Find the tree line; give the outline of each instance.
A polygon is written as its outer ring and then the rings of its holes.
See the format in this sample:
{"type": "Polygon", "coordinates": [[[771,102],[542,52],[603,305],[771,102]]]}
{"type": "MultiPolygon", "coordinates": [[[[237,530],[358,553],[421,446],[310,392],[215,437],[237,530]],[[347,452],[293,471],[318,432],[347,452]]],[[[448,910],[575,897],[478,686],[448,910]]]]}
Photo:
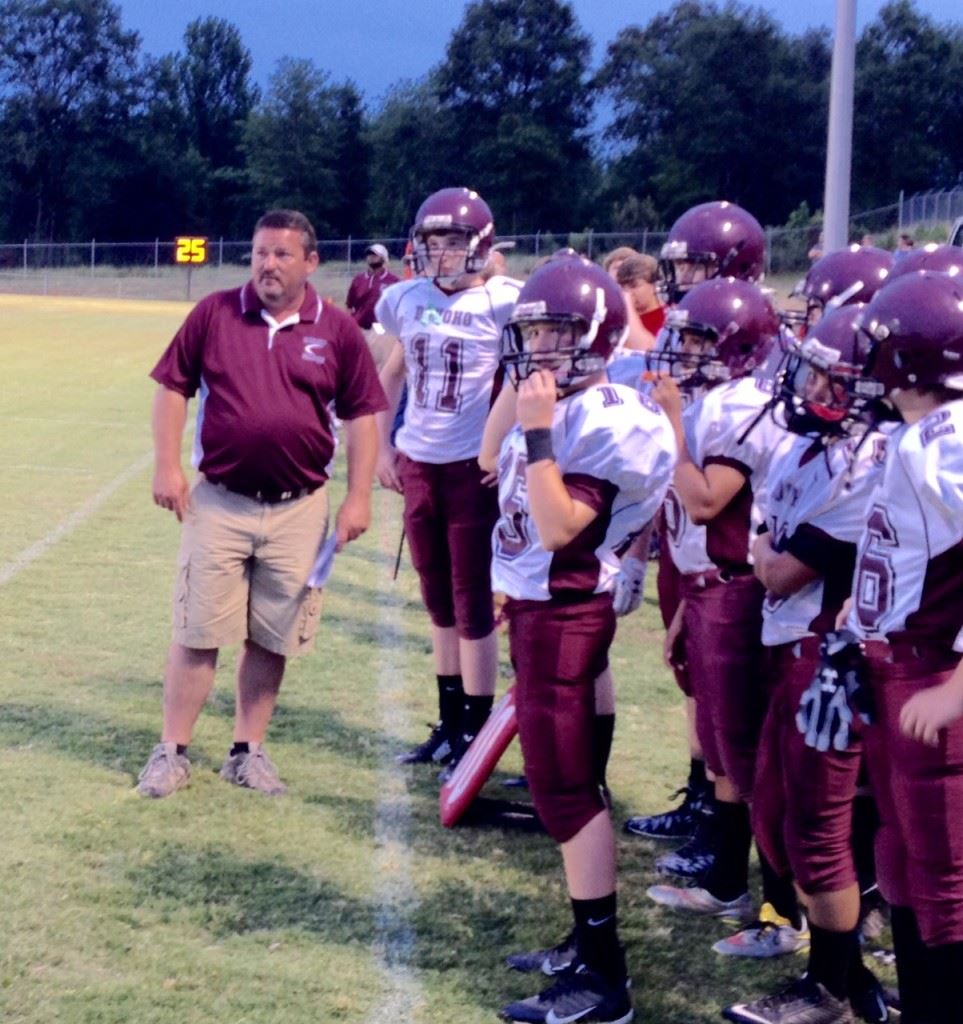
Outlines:
{"type": "MultiPolygon", "coordinates": [[[[158,57],[143,53],[138,34],[123,27],[119,6],[109,0],[0,0],[0,240],[140,239],[186,232],[245,238],[257,214],[274,205],[308,211],[322,236],[396,236],[406,232],[421,197],[447,184],[469,184],[489,199],[502,234],[592,226],[602,230],[659,229],[694,202],[723,197],[743,204],[768,225],[783,224],[802,203],[815,210],[822,202],[831,43],[827,29],[789,35],[767,12],[749,6],[682,0],[644,25],[626,25],[609,44],[598,66],[593,66],[591,41],[567,0],[477,0],[469,4],[439,63],[421,79],[399,82],[370,107],[355,83],[337,80],[306,58],[279,60],[263,92],[253,81],[251,55],[235,25],[216,16],[188,24],[180,51],[158,57]]],[[[963,176],[963,26],[935,23],[908,0],[891,0],[858,38],[852,199],[855,210],[891,203],[897,194],[952,184],[963,176]]]]}

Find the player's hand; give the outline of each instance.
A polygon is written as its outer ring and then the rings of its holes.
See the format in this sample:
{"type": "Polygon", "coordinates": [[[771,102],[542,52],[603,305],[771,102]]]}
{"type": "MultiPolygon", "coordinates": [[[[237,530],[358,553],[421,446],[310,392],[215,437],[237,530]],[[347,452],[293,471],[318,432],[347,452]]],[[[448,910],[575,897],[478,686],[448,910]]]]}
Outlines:
{"type": "Polygon", "coordinates": [[[772,554],[771,535],[768,531],[755,537],[751,546],[751,553],[754,565],[753,564],[754,575],[765,585],[765,565],[767,557],[772,554]]]}
{"type": "Polygon", "coordinates": [[[398,469],[398,452],[393,448],[380,450],[376,465],[376,476],[382,487],[392,490],[400,494],[404,493],[398,469]]]}
{"type": "Polygon", "coordinates": [[[546,428],[551,428],[557,399],[557,386],[553,374],[545,369],[539,369],[519,384],[516,406],[517,419],[523,430],[546,428]]]}
{"type": "Polygon", "coordinates": [[[481,484],[486,487],[495,487],[498,483],[498,476],[497,471],[493,470],[484,474],[481,479],[481,484]]]}
{"type": "Polygon", "coordinates": [[[349,492],[337,513],[335,523],[336,544],[335,551],[340,552],[347,544],[361,536],[370,527],[371,513],[371,505],[370,496],[366,494],[353,494],[349,492]]]}
{"type": "Polygon", "coordinates": [[[682,394],[675,379],[670,374],[662,374],[658,378],[651,392],[651,397],[663,410],[671,421],[681,420],[683,405],[682,394]]]}
{"type": "Polygon", "coordinates": [[[963,717],[963,696],[960,692],[960,687],[952,679],[942,684],[917,692],[905,703],[900,713],[900,730],[910,738],[934,747],[939,744],[939,732],[963,717]]]}
{"type": "Polygon", "coordinates": [[[616,578],[613,605],[616,616],[623,616],[637,610],[642,600],[647,566],[647,562],[628,554],[622,560],[619,574],[616,578]]]}
{"type": "Polygon", "coordinates": [[[153,500],[159,507],[173,511],[181,523],[188,509],[190,498],[190,487],[182,468],[179,464],[171,467],[155,468],[152,486],[153,500]]]}

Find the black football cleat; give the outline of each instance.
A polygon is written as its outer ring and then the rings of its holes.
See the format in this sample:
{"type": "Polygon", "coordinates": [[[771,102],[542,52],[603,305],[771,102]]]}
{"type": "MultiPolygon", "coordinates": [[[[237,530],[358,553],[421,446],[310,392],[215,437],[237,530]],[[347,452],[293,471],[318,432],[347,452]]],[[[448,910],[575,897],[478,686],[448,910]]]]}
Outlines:
{"type": "Polygon", "coordinates": [[[634,1016],[628,979],[617,983],[610,982],[580,962],[576,967],[562,974],[554,984],[537,995],[505,1006],[501,1012],[502,1019],[532,1024],[612,1024],[628,1024],[634,1016]]]}
{"type": "Polygon", "coordinates": [[[524,973],[533,973],[539,971],[550,977],[562,973],[571,967],[577,956],[575,934],[574,930],[557,945],[551,948],[525,953],[510,954],[505,961],[506,967],[524,973]]]}
{"type": "Polygon", "coordinates": [[[715,854],[716,841],[714,816],[710,804],[701,808],[694,836],[690,841],[674,851],[657,858],[655,865],[657,872],[685,879],[696,879],[709,870],[715,861],[715,854]]]}
{"type": "Polygon", "coordinates": [[[834,998],[823,985],[803,977],[775,995],[767,996],[750,1003],[735,1004],[721,1011],[724,1018],[737,1024],[853,1024],[854,1019],[848,1002],[834,998]]]}
{"type": "Polygon", "coordinates": [[[438,781],[443,785],[450,780],[459,764],[467,753],[477,734],[460,732],[452,744],[449,757],[446,766],[438,775],[438,781]]]}
{"type": "Polygon", "coordinates": [[[439,721],[432,729],[427,740],[409,750],[397,755],[395,759],[399,764],[446,764],[451,758],[451,747],[446,730],[439,721]]]}
{"type": "Polygon", "coordinates": [[[885,990],[880,982],[870,970],[864,966],[856,972],[856,977],[850,981],[849,996],[853,1012],[859,1019],[876,1024],[886,1024],[890,1019],[889,1007],[885,990]]]}
{"type": "Polygon", "coordinates": [[[686,786],[677,791],[674,796],[685,795],[682,803],[674,809],[654,815],[629,817],[625,822],[623,828],[627,834],[644,838],[658,840],[687,840],[694,837],[699,820],[699,815],[704,803],[704,791],[686,786]]]}

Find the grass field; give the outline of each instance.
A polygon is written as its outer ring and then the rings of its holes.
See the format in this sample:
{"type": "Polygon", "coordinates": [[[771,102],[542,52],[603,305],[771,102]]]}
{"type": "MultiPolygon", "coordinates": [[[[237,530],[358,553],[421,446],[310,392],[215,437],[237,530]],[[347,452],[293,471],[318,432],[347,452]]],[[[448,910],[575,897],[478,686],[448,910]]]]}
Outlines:
{"type": "MultiPolygon", "coordinates": [[[[390,580],[400,523],[397,498],[379,494],[372,531],[340,557],[328,590],[318,653],[291,665],[268,743],[291,792],[275,801],[222,784],[215,775],[231,738],[233,651],[225,652],[215,695],[202,716],[191,751],[195,774],[191,788],[166,801],[143,801],[132,792],[136,774],[157,737],[177,524],[150,502],[149,369],[187,311],[184,304],[0,296],[0,449],[5,513],[0,545],[0,810],[4,838],[0,869],[0,1019],[9,1024],[388,1022],[490,1022],[503,1001],[533,992],[531,980],[507,974],[499,964],[506,953],[558,940],[570,926],[557,852],[546,837],[499,830],[444,830],[437,824],[437,785],[429,772],[395,767],[392,757],[404,744],[421,737],[434,709],[429,650],[412,569],[390,580]]],[[[672,917],[644,897],[655,850],[636,840],[621,841],[623,934],[635,983],[638,1020],[662,1024],[714,1021],[727,1001],[765,991],[802,961],[753,964],[722,959],[708,949],[726,926],[672,917]]],[[[650,597],[641,611],[622,623],[612,658],[621,703],[610,779],[620,820],[630,811],[659,810],[685,773],[684,724],[679,696],[661,664],[657,612],[650,597]]],[[[513,747],[501,769],[518,770],[520,757],[513,747]]]]}

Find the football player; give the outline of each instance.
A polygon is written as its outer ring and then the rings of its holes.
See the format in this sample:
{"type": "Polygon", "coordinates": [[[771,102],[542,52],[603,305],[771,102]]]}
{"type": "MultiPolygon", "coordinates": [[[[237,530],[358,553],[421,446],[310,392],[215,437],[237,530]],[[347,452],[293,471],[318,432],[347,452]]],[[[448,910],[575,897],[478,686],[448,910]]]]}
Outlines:
{"type": "Polygon", "coordinates": [[[958,276],[923,270],[901,275],[880,290],[864,311],[860,328],[870,345],[865,370],[904,421],[890,437],[882,478],[870,505],[859,546],[847,627],[862,641],[876,721],[865,732],[866,757],[881,819],[876,848],[880,888],[889,901],[903,1020],[924,1022],[959,1019],[963,970],[963,583],[963,280],[958,276]]]}
{"type": "MultiPolygon", "coordinates": [[[[775,342],[780,323],[769,300],[756,285],[723,277],[694,286],[669,314],[657,358],[664,370],[651,393],[672,422],[680,452],[665,515],[670,553],[680,574],[681,601],[666,640],[674,646],[679,635],[695,693],[698,736],[714,781],[715,799],[710,828],[714,858],[690,889],[658,884],[647,891],[659,904],[696,913],[752,920],[752,902],[747,888],[751,836],[748,801],[751,792],[757,742],[768,697],[762,684],[761,613],[763,587],[753,575],[750,552],[751,531],[760,523],[769,468],[788,444],[788,437],[765,413],[771,394],[771,383],[753,376],[775,342]],[[685,392],[691,399],[683,414],[685,392]]],[[[781,885],[764,870],[766,898],[782,917],[798,918],[791,885],[781,885]]]]}
{"type": "MultiPolygon", "coordinates": [[[[762,280],[765,263],[765,233],[756,219],[744,209],[728,201],[716,201],[693,206],[673,223],[661,252],[659,290],[668,302],[677,302],[698,282],[720,277],[730,277],[751,282],[762,280]]],[[[708,866],[713,856],[711,841],[712,783],[707,779],[704,755],[697,735],[695,698],[676,633],[666,638],[665,659],[686,699],[690,763],[688,780],[677,792],[684,797],[679,806],[653,815],[629,817],[623,827],[628,834],[656,840],[691,840],[683,848],[659,859],[660,868],[689,877],[708,866]]],[[[666,508],[659,521],[659,562],[657,582],[660,613],[668,632],[680,603],[678,573],[668,552],[666,528],[662,519],[674,510],[666,508]]],[[[635,353],[609,366],[609,378],[650,390],[649,358],[635,353]]]]}
{"type": "Polygon", "coordinates": [[[925,270],[940,272],[955,277],[963,274],[963,248],[953,245],[929,243],[923,246],[906,251],[902,257],[895,261],[889,279],[893,280],[903,275],[925,270]]]}
{"type": "MultiPolygon", "coordinates": [[[[805,310],[784,311],[781,315],[784,327],[784,337],[789,337],[791,349],[793,337],[802,338],[828,313],[842,307],[868,302],[896,271],[893,254],[873,246],[855,244],[822,256],[814,262],[792,293],[805,301],[805,310]]],[[[857,867],[861,891],[868,896],[863,911],[867,912],[879,895],[875,885],[873,846],[878,816],[872,796],[863,786],[853,807],[853,840],[856,847],[857,867]]]]}
{"type": "Polygon", "coordinates": [[[893,255],[887,251],[870,246],[861,246],[855,244],[821,257],[812,264],[806,275],[797,285],[791,295],[805,301],[805,310],[788,310],[780,314],[785,325],[799,337],[804,337],[808,328],[813,327],[825,313],[845,305],[868,302],[893,271],[893,255]]]}
{"type": "Polygon", "coordinates": [[[439,695],[439,720],[426,741],[398,757],[403,763],[448,763],[451,771],[485,721],[492,705],[497,673],[497,649],[490,579],[490,534],[498,513],[495,489],[485,485],[477,461],[482,432],[495,390],[500,335],[518,295],[519,283],[485,271],[495,232],[491,211],[480,195],[466,188],[447,188],[430,195],[418,210],[412,230],[412,256],[417,276],[386,289],[376,307],[376,318],[398,342],[380,373],[390,408],[378,418],[383,437],[377,472],[382,485],[404,493],[404,529],[431,623],[433,652],[439,695]],[[403,422],[392,444],[390,428],[404,381],[409,391],[403,422]]]}
{"type": "MultiPolygon", "coordinates": [[[[862,761],[860,723],[829,733],[833,718],[811,714],[810,686],[820,667],[821,635],[832,630],[851,588],[856,549],[885,453],[885,436],[877,430],[868,432],[862,418],[861,373],[864,353],[855,328],[863,307],[858,303],[827,312],[794,347],[781,378],[774,414],[796,438],[792,448],[771,468],[764,531],[753,542],[754,572],[768,590],[762,612],[770,702],[760,740],[752,802],[753,833],[777,875],[792,875],[804,896],[810,927],[810,956],[805,976],[774,996],[728,1008],[723,1015],[732,1021],[783,1024],[845,1020],[852,1001],[866,1019],[888,1019],[877,981],[862,963],[859,941],[860,888],[854,856],[852,818],[862,761]],[[805,694],[807,711],[797,724],[797,713],[805,694]]],[[[783,954],[804,947],[804,935],[787,924],[741,932],[716,947],[767,943],[783,954]]]]}
{"type": "MultiPolygon", "coordinates": [[[[606,668],[595,682],[595,716],[593,722],[593,761],[596,781],[608,800],[607,768],[613,742],[616,720],[614,680],[610,669],[606,668]]],[[[636,609],[641,602],[646,572],[646,560],[651,531],[646,529],[621,553],[620,568],[613,587],[613,606],[617,616],[622,616],[636,609]]],[[[499,452],[505,437],[516,422],[517,390],[511,387],[501,389],[486,422],[478,463],[491,480],[496,479],[499,452]]],[[[583,259],[574,249],[560,249],[541,264],[564,259],[583,259]]],[[[629,315],[626,330],[620,337],[617,349],[613,350],[612,358],[632,332],[632,319],[629,315]]],[[[626,303],[627,314],[630,306],[626,303]]]]}
{"type": "Polygon", "coordinates": [[[755,217],[738,205],[727,201],[714,201],[693,206],[675,221],[660,252],[661,283],[668,301],[675,304],[696,284],[712,279],[729,277],[751,282],[761,282],[765,267],[765,233],[755,217]]]}
{"type": "Polygon", "coordinates": [[[616,627],[611,594],[619,566],[617,551],[653,517],[667,489],[676,453],[671,427],[657,406],[633,390],[607,382],[604,364],[626,330],[625,302],[619,288],[602,269],[582,258],[546,262],[524,285],[504,337],[502,361],[517,391],[516,422],[503,441],[498,464],[499,518],[493,536],[493,583],[507,598],[511,654],[515,669],[518,725],[526,773],[539,817],[560,847],[575,921],[573,935],[554,949],[510,957],[509,965],[522,970],[561,970],[558,981],[538,995],[507,1005],[502,1012],[509,1020],[623,1024],[633,1017],[625,960],[617,929],[615,840],[610,815],[593,772],[594,683],[607,667],[608,651],[616,627]]]}

